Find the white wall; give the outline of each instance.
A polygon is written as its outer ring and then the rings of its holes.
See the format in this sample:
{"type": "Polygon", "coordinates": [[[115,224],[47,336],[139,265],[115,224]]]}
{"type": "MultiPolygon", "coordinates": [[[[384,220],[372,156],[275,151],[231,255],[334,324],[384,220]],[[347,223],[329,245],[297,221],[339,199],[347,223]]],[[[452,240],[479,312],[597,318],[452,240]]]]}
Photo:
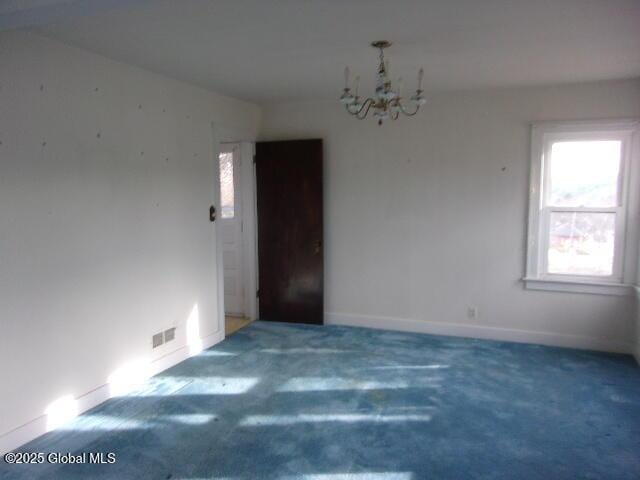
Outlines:
{"type": "Polygon", "coordinates": [[[524,290],[520,280],[524,275],[528,193],[530,121],[640,117],[640,82],[636,80],[545,88],[492,90],[433,96],[420,114],[378,127],[373,119],[358,121],[347,115],[336,101],[271,105],[263,110],[262,139],[284,139],[317,137],[325,139],[325,206],[326,310],[328,322],[497,338],[631,352],[634,332],[634,296],[623,297],[524,290]],[[479,308],[478,319],[467,318],[468,305],[479,308]]]}
{"type": "Polygon", "coordinates": [[[31,34],[12,32],[0,34],[0,343],[0,447],[8,448],[31,434],[12,430],[25,424],[33,435],[41,432],[46,405],[64,395],[78,397],[104,384],[112,372],[131,361],[157,359],[185,346],[185,323],[194,306],[198,305],[200,335],[208,344],[222,336],[217,300],[215,225],[208,222],[208,208],[214,201],[215,157],[211,122],[256,138],[260,113],[256,106],[220,96],[31,34]],[[176,341],[151,351],[151,334],[177,325],[176,341]]]}

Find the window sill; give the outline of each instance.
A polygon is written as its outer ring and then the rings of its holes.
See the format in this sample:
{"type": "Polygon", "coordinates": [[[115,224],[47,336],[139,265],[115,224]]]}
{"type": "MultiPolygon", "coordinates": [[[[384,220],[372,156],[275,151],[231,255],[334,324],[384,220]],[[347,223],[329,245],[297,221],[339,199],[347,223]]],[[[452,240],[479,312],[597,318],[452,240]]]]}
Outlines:
{"type": "Polygon", "coordinates": [[[522,279],[526,289],[579,293],[623,296],[632,294],[634,289],[632,285],[620,283],[590,282],[585,282],[569,280],[550,279],[534,278],[526,277],[522,279]]]}

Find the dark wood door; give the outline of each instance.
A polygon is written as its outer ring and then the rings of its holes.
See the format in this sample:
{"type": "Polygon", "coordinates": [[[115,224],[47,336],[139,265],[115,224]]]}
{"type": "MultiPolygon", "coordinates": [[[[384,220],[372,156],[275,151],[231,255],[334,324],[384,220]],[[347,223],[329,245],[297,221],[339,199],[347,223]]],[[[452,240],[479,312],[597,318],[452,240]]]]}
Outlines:
{"type": "Polygon", "coordinates": [[[296,141],[258,142],[256,146],[256,164],[259,276],[259,318],[263,320],[300,323],[323,324],[323,253],[322,140],[301,140],[296,141]]]}

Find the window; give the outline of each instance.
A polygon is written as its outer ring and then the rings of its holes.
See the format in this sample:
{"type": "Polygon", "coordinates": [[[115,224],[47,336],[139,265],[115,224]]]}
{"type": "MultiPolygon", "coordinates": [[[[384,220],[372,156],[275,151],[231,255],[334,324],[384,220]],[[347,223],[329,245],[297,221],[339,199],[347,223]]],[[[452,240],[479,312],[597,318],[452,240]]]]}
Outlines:
{"type": "Polygon", "coordinates": [[[620,122],[535,125],[532,130],[532,153],[527,274],[524,280],[528,288],[598,293],[627,294],[628,288],[624,283],[632,273],[625,272],[625,248],[630,232],[627,224],[632,138],[636,122],[620,122]]]}
{"type": "Polygon", "coordinates": [[[220,184],[221,200],[221,218],[226,219],[234,218],[234,169],[233,152],[224,152],[219,155],[220,184]]]}

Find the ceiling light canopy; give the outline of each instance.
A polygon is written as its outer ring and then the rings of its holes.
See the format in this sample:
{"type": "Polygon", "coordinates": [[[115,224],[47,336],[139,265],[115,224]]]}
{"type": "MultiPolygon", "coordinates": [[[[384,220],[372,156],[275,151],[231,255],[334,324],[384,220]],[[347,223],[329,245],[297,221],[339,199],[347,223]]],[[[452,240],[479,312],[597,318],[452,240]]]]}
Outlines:
{"type": "Polygon", "coordinates": [[[408,102],[402,96],[402,77],[398,78],[396,89],[389,78],[388,63],[384,57],[384,49],[391,46],[391,42],[383,40],[372,42],[371,46],[379,50],[379,64],[376,76],[376,88],[373,96],[362,100],[359,95],[359,76],[355,76],[353,94],[351,91],[349,66],[345,68],[345,87],[339,101],[345,106],[348,113],[359,119],[365,119],[371,111],[378,120],[378,125],[382,125],[384,121],[390,118],[395,121],[402,114],[408,116],[414,116],[426,101],[423,95],[422,84],[424,70],[420,69],[418,75],[418,85],[416,91],[410,98],[408,102]]]}

